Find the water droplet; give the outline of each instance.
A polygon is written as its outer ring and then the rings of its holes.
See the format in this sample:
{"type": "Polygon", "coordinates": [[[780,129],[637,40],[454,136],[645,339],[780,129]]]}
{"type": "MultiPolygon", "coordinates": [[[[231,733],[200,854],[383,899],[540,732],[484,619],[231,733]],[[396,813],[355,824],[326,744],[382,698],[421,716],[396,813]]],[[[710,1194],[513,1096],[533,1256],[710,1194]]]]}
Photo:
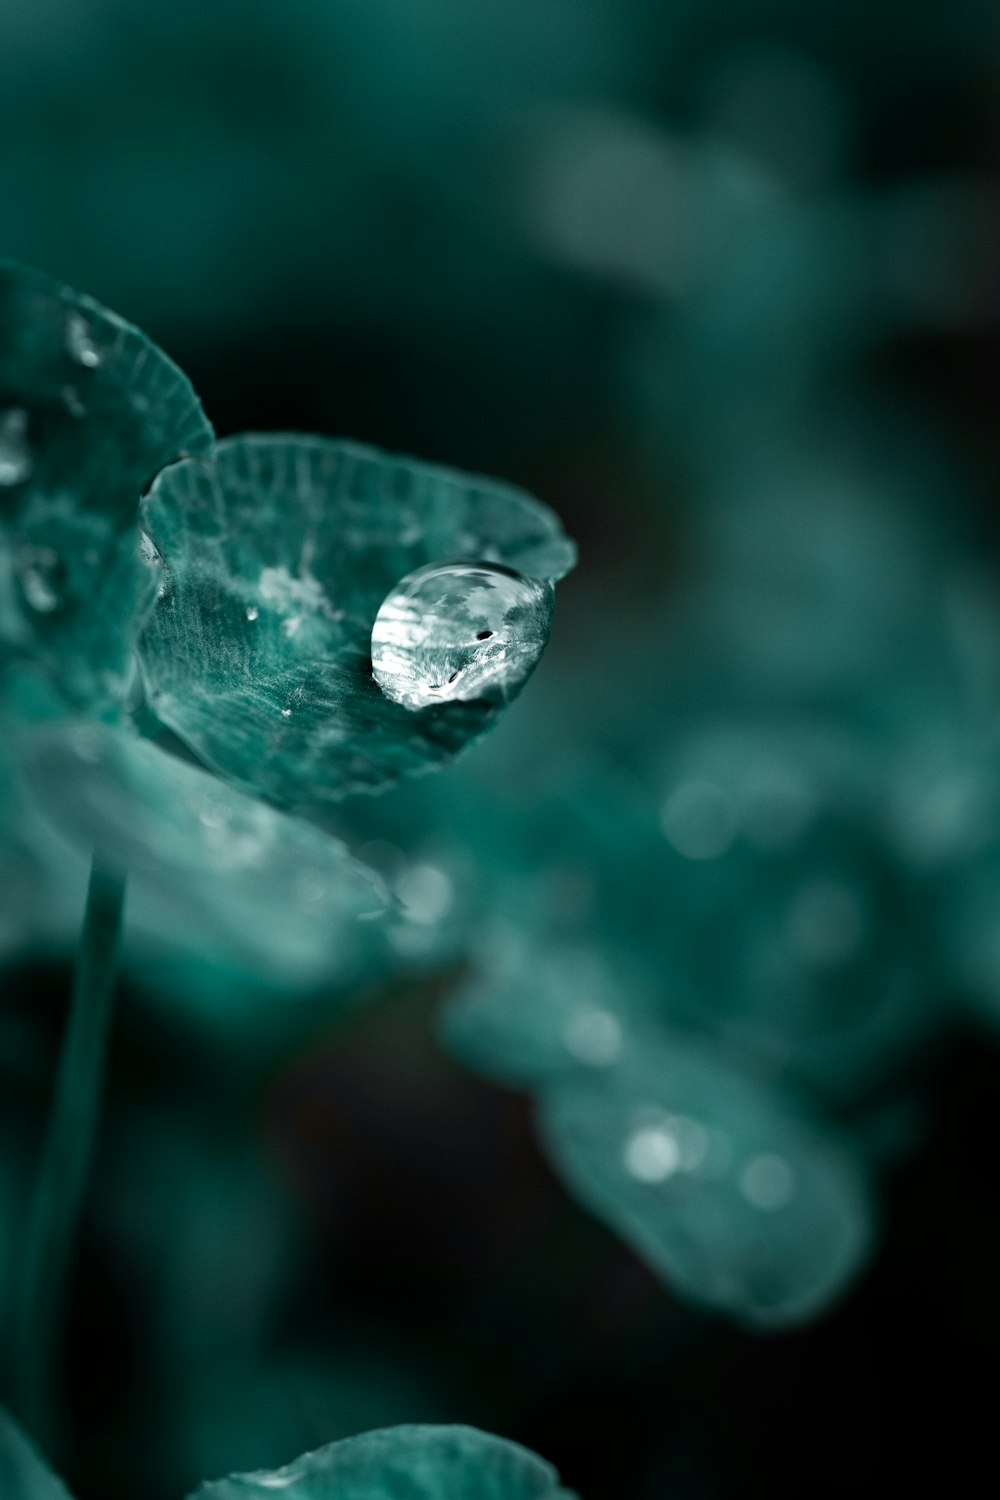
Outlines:
{"type": "Polygon", "coordinates": [[[596,1007],[588,1007],[572,1016],[564,1028],[563,1038],[566,1048],[575,1059],[587,1066],[608,1067],[618,1059],[622,1045],[622,1029],[619,1021],[610,1011],[596,1007]]]}
{"type": "Polygon", "coordinates": [[[139,546],[140,554],[145,561],[151,564],[162,565],[162,558],[155,544],[150,536],[145,531],[139,530],[139,546]]]}
{"type": "Polygon", "coordinates": [[[661,1125],[643,1127],[632,1133],[625,1144],[624,1163],[628,1173],[641,1182],[650,1184],[664,1181],[675,1173],[681,1165],[681,1155],[679,1145],[672,1131],[661,1125]]]}
{"type": "Polygon", "coordinates": [[[439,702],[507,698],[520,688],[538,662],[547,639],[552,603],[552,587],[495,564],[475,563],[432,564],[407,575],[385,599],[376,617],[371,642],[373,676],[387,697],[409,709],[418,710],[439,702]]]}
{"type": "Polygon", "coordinates": [[[256,621],[259,617],[259,607],[252,605],[247,607],[245,611],[246,619],[251,622],[256,621]]]}
{"type": "Polygon", "coordinates": [[[15,407],[0,412],[0,485],[9,487],[22,483],[30,477],[33,467],[31,451],[27,441],[28,416],[24,409],[15,407]]]}
{"type": "Polygon", "coordinates": [[[68,316],[66,324],[66,348],[72,358],[78,363],[88,368],[95,368],[101,363],[101,356],[93,340],[90,328],[86,321],[79,313],[73,312],[68,316]]]}
{"type": "Polygon", "coordinates": [[[721,788],[705,781],[691,781],[682,784],[668,797],[662,812],[662,826],[669,841],[681,855],[691,860],[704,861],[715,859],[729,851],[737,834],[736,812],[731,799],[721,788]]]}
{"type": "Polygon", "coordinates": [[[208,829],[219,829],[225,827],[228,821],[228,815],[223,807],[209,805],[202,808],[198,814],[200,822],[208,829]]]}
{"type": "Polygon", "coordinates": [[[37,546],[25,546],[17,553],[17,571],[24,597],[31,608],[40,613],[50,613],[57,609],[61,601],[59,587],[61,568],[58,552],[50,548],[37,546]]]}
{"type": "Polygon", "coordinates": [[[754,1157],[747,1163],[740,1175],[739,1183],[742,1194],[751,1206],[763,1211],[774,1211],[784,1207],[791,1201],[795,1190],[794,1174],[790,1165],[783,1157],[768,1152],[754,1157]]]}
{"type": "Polygon", "coordinates": [[[418,863],[409,867],[398,877],[395,887],[396,894],[404,908],[408,919],[421,925],[432,925],[443,919],[451,907],[454,897],[452,882],[444,871],[432,864],[418,863]]]}
{"type": "Polygon", "coordinates": [[[68,384],[62,387],[61,394],[64,405],[69,415],[77,419],[82,419],[86,414],[86,407],[78,391],[74,386],[68,384]]]}

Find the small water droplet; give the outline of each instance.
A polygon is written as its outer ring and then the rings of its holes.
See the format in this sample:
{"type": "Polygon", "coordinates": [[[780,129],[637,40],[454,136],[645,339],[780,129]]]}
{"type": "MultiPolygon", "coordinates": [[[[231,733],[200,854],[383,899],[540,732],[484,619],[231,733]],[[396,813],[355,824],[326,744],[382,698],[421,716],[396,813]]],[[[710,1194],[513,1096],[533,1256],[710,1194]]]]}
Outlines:
{"type": "Polygon", "coordinates": [[[228,821],[226,810],[218,806],[207,805],[200,810],[198,814],[199,819],[203,826],[209,829],[217,829],[224,828],[228,821]]]}
{"type": "Polygon", "coordinates": [[[162,558],[152,538],[145,531],[139,530],[139,548],[142,559],[151,564],[162,565],[162,558]]]}
{"type": "Polygon", "coordinates": [[[552,587],[495,564],[461,562],[426,566],[406,576],[385,599],[374,622],[371,646],[373,676],[386,696],[410,710],[418,710],[440,702],[508,698],[521,687],[539,660],[546,643],[552,605],[552,587]]]}
{"type": "Polygon", "coordinates": [[[644,1126],[631,1134],[626,1143],[624,1153],[624,1164],[628,1173],[640,1182],[652,1184],[664,1181],[677,1172],[681,1164],[680,1148],[673,1132],[663,1125],[644,1126]]]}
{"type": "Polygon", "coordinates": [[[251,622],[256,621],[259,617],[259,607],[252,605],[247,607],[245,611],[246,619],[251,622]]]}
{"type": "Polygon", "coordinates": [[[622,1048],[622,1029],[619,1021],[611,1012],[599,1007],[588,1007],[571,1016],[564,1029],[563,1037],[566,1048],[576,1060],[588,1066],[597,1067],[609,1066],[617,1060],[622,1048]]]}
{"type": "Polygon", "coordinates": [[[742,1170],[739,1180],[740,1189],[747,1202],[753,1207],[766,1212],[776,1211],[788,1205],[795,1193],[795,1177],[790,1164],[781,1156],[770,1153],[763,1153],[752,1158],[742,1170]]]}
{"type": "Polygon", "coordinates": [[[23,408],[13,407],[0,412],[0,486],[10,487],[22,483],[30,477],[33,467],[33,459],[27,439],[28,414],[23,408]]]}
{"type": "Polygon", "coordinates": [[[453,904],[454,894],[452,881],[444,871],[430,864],[420,863],[408,867],[398,877],[395,887],[396,894],[404,908],[408,919],[421,925],[432,925],[442,920],[453,904]]]}
{"type": "Polygon", "coordinates": [[[62,387],[61,394],[64,405],[68,414],[76,419],[82,419],[86,414],[86,407],[78,391],[74,386],[68,384],[62,387]]]}
{"type": "Polygon", "coordinates": [[[708,782],[694,781],[681,783],[670,795],[664,805],[661,816],[662,827],[669,841],[683,857],[696,861],[713,861],[729,851],[736,837],[737,826],[733,802],[722,789],[708,782]]]}
{"type": "Polygon", "coordinates": [[[101,356],[93,340],[90,328],[85,319],[78,312],[72,312],[67,318],[65,335],[67,351],[76,362],[88,368],[95,368],[101,363],[101,356]]]}
{"type": "Polygon", "coordinates": [[[61,570],[60,555],[52,548],[36,546],[25,546],[18,551],[16,562],[18,575],[24,597],[31,608],[40,613],[51,613],[59,607],[61,600],[59,587],[61,570]]]}

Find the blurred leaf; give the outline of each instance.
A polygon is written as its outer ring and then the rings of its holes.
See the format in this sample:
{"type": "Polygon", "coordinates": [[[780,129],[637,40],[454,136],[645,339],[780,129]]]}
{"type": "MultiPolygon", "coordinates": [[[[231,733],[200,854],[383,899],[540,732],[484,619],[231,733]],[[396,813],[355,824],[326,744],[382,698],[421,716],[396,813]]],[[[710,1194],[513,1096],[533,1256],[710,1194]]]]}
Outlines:
{"type": "Polygon", "coordinates": [[[235,1476],[202,1486],[194,1493],[199,1500],[237,1500],[258,1494],[265,1496],[279,1489],[293,1500],[414,1500],[554,1500],[567,1496],[551,1466],[516,1444],[464,1426],[405,1426],[362,1434],[308,1454],[279,1471],[235,1476]]]}
{"type": "Polygon", "coordinates": [[[679,1036],[598,1077],[576,1076],[551,1084],[541,1098],[541,1128],[548,1154],[574,1194],[627,1241],[680,1296],[724,1312],[751,1326],[791,1326],[817,1316],[843,1292],[866,1258],[873,1235],[873,1214],[868,1184],[858,1163],[843,1143],[780,1096],[731,1067],[720,1052],[679,1036]]]}
{"type": "MultiPolygon", "coordinates": [[[[507,795],[496,827],[480,816],[475,847],[482,861],[489,850],[489,889],[473,950],[474,970],[443,1013],[443,1037],[457,1057],[486,1075],[529,1085],[580,1067],[603,1067],[675,1025],[710,1034],[833,1098],[853,1098],[897,1066],[927,1033],[930,1015],[920,953],[909,932],[906,878],[873,823],[880,782],[868,742],[833,725],[807,719],[699,718],[685,725],[682,712],[666,750],[645,749],[650,765],[644,781],[631,784],[598,764],[580,773],[558,764],[541,795],[520,806],[507,795]]],[[[491,789],[481,787],[481,804],[488,807],[491,789]]]]}
{"type": "Polygon", "coordinates": [[[571,569],[576,555],[551,511],[513,487],[406,460],[347,443],[296,437],[244,437],[220,443],[211,460],[183,462],[163,474],[144,503],[143,518],[159,556],[153,567],[162,570],[159,599],[140,643],[141,665],[151,707],[206,763],[250,791],[298,811],[318,813],[350,792],[378,789],[456,755],[496,718],[497,706],[484,701],[444,703],[413,712],[390,701],[371,678],[372,625],[383,600],[406,575],[433,562],[463,560],[497,562],[533,578],[552,581],[571,569]]]}
{"type": "Polygon", "coordinates": [[[240,963],[256,977],[269,977],[291,985],[314,984],[350,966],[361,938],[354,937],[358,919],[383,912],[387,899],[379,879],[330,834],[238,792],[209,773],[124,730],[80,722],[27,732],[21,746],[40,807],[71,840],[127,870],[131,879],[130,924],[149,924],[153,933],[195,953],[240,963]]]}
{"type": "Polygon", "coordinates": [[[103,711],[120,701],[127,685],[137,608],[144,583],[137,560],[135,523],[140,494],[157,472],[180,454],[209,447],[213,434],[187,378],[149,339],[111,312],[39,272],[0,261],[0,634],[9,648],[44,662],[62,693],[78,705],[103,711]]]}
{"type": "Polygon", "coordinates": [[[61,1482],[49,1469],[33,1445],[8,1413],[0,1406],[0,1493],[4,1500],[69,1500],[69,1493],[61,1482]]]}

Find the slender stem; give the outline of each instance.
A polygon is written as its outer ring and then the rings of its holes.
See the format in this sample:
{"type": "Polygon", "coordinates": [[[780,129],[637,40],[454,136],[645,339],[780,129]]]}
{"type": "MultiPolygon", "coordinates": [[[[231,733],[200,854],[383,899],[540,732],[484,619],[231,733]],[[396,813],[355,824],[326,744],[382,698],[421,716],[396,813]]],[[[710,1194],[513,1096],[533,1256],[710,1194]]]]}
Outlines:
{"type": "Polygon", "coordinates": [[[26,1427],[43,1442],[52,1414],[54,1365],[80,1221],[97,1134],[112,1013],[117,948],[125,895],[125,876],[101,864],[96,856],[92,866],[70,1010],[56,1074],[54,1094],[38,1174],[26,1239],[24,1273],[14,1333],[14,1395],[19,1414],[26,1427]]]}

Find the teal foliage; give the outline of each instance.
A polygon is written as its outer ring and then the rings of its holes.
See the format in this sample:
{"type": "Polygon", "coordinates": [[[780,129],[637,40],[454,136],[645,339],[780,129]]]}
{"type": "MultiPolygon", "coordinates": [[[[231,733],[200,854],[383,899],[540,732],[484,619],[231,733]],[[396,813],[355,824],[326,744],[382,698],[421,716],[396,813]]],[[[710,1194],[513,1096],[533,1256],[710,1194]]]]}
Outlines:
{"type": "MultiPolygon", "coordinates": [[[[911,7],[633,0],[265,0],[219,6],[9,1],[0,75],[0,270],[0,1334],[18,1301],[18,1239],[92,851],[129,867],[121,1009],[71,1338],[64,1470],[85,1495],[166,1500],[214,1473],[202,1496],[564,1496],[547,1463],[457,1421],[528,1439],[593,1497],[799,1493],[803,1448],[825,1452],[831,1492],[855,1486],[873,1379],[899,1488],[915,1423],[957,1452],[940,1406],[977,1442],[968,1329],[996,1337],[991,1106],[1000,1005],[1000,646],[993,430],[982,378],[997,339],[994,33],[976,0],[937,16],[911,7]],[[382,610],[440,563],[489,564],[533,579],[518,668],[481,695],[407,707],[380,688],[371,635],[382,610]],[[133,316],[157,342],[94,301],[20,261],[48,266],[133,316]],[[954,1371],[953,1393],[927,1392],[928,1367],[954,1371]],[[95,1339],[114,1373],[93,1371],[95,1339]]],[[[0,1498],[66,1500],[27,1438],[0,1420],[0,1498]]]]}
{"type": "Polygon", "coordinates": [[[444,762],[477,737],[496,718],[497,704],[486,700],[440,704],[417,712],[390,701],[371,677],[371,631],[383,600],[405,575],[432,562],[461,560],[499,562],[533,578],[555,581],[572,567],[575,555],[552,512],[515,489],[345,444],[314,439],[249,437],[219,444],[210,463],[191,462],[168,469],[142,506],[159,596],[140,641],[139,656],[150,707],[207,763],[248,789],[295,810],[320,812],[350,792],[381,790],[406,774],[444,762]]]}
{"type": "Polygon", "coordinates": [[[69,1500],[69,1493],[59,1479],[51,1472],[34,1446],[9,1415],[0,1407],[0,1492],[9,1500],[69,1500]]]}
{"type": "MultiPolygon", "coordinates": [[[[202,1500],[234,1500],[238,1497],[265,1495],[279,1489],[300,1500],[398,1500],[402,1495],[417,1500],[566,1500],[568,1492],[560,1488],[554,1468],[518,1445],[468,1427],[399,1426],[350,1438],[304,1455],[280,1470],[242,1474],[203,1484],[194,1492],[202,1500]]],[[[0,1478],[6,1500],[68,1500],[68,1493],[15,1423],[0,1408],[0,1478]]]]}
{"type": "Polygon", "coordinates": [[[160,469],[183,453],[207,449],[214,436],[187,378],[145,335],[93,301],[39,273],[4,261],[0,266],[0,531],[0,634],[5,650],[43,662],[60,691],[78,705],[107,712],[120,705],[129,685],[136,621],[145,593],[136,552],[135,521],[138,496],[160,469]]]}
{"type": "Polygon", "coordinates": [[[554,1163],[581,1200],[615,1227],[679,1294],[756,1327],[793,1326],[819,1314],[852,1281],[870,1250],[874,1224],[871,1186],[854,1147],[771,1086],[743,1076],[714,1049],[675,1035],[635,1052],[619,1068],[581,1073],[547,1089],[542,1100],[542,1135],[554,1163]]]}
{"type": "Polygon", "coordinates": [[[246,1474],[204,1485],[195,1493],[203,1500],[235,1500],[242,1496],[265,1495],[278,1488],[299,1500],[329,1500],[333,1495],[348,1500],[397,1500],[404,1496],[420,1500],[555,1500],[566,1496],[552,1467],[519,1446],[469,1428],[413,1426],[363,1434],[305,1456],[275,1473],[246,1474]]]}

